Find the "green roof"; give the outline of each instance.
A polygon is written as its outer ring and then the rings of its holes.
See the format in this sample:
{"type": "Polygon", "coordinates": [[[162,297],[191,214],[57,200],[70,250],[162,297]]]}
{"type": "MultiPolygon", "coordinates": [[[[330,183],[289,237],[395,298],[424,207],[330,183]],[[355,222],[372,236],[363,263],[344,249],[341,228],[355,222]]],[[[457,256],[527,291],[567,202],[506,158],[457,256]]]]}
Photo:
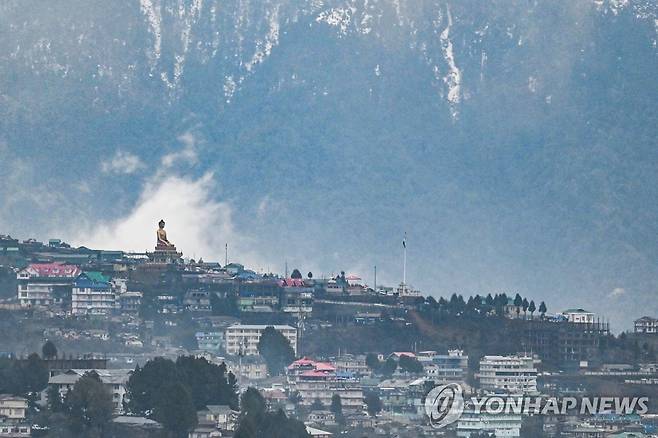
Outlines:
{"type": "Polygon", "coordinates": [[[84,272],[84,276],[85,275],[91,280],[95,282],[101,282],[106,283],[110,281],[109,277],[104,276],[102,273],[95,271],[90,271],[88,272],[84,272]]]}

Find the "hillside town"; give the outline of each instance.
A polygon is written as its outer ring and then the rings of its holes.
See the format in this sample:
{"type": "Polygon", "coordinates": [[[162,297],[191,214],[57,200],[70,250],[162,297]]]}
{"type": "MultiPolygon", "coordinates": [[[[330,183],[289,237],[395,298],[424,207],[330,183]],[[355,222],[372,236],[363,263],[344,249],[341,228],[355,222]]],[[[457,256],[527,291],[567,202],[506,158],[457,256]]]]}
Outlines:
{"type": "Polygon", "coordinates": [[[551,310],[540,297],[525,297],[511,291],[484,291],[440,297],[426,296],[407,283],[406,275],[398,285],[369,284],[360,273],[337,272],[320,278],[297,267],[283,273],[260,273],[226,257],[222,262],[186,258],[167,236],[164,220],[158,223],[154,250],[142,253],[71,246],[57,238],[46,242],[0,237],[0,437],[118,436],[151,437],[170,436],[194,438],[296,436],[315,437],[533,437],[614,438],[658,437],[658,318],[638,315],[633,331],[614,334],[604,315],[597,315],[582,308],[551,310]],[[468,396],[529,397],[641,396],[649,398],[645,411],[620,413],[610,409],[593,414],[533,415],[523,412],[482,413],[466,403],[462,416],[445,427],[437,427],[427,415],[427,397],[434,387],[454,384],[468,396]]]}

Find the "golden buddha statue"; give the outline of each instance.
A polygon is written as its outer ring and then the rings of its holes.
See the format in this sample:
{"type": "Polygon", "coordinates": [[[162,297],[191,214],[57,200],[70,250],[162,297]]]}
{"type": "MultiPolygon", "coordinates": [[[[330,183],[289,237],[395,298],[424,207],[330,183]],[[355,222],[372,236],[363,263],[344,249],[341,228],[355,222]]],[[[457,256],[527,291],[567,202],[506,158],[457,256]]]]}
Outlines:
{"type": "Polygon", "coordinates": [[[165,221],[160,219],[158,231],[156,231],[157,239],[157,243],[156,248],[161,249],[174,249],[175,251],[175,247],[167,238],[167,234],[164,228],[165,226],[165,221]]]}

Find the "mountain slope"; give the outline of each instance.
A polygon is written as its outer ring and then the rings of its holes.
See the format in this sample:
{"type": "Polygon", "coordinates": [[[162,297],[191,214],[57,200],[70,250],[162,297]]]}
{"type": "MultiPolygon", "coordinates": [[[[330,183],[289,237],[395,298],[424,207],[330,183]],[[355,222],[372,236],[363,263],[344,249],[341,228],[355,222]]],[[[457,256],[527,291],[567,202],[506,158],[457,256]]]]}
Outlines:
{"type": "MultiPolygon", "coordinates": [[[[213,218],[200,225],[219,231],[208,246],[212,257],[222,257],[222,241],[242,239],[236,257],[257,252],[263,268],[280,269],[284,262],[325,271],[356,270],[366,277],[376,263],[387,282],[400,281],[400,236],[409,232],[411,281],[428,292],[439,294],[517,290],[558,307],[573,305],[588,306],[612,318],[619,329],[641,313],[658,313],[653,296],[656,290],[656,179],[658,6],[652,1],[403,1],[296,1],[142,0],[138,2],[64,1],[43,2],[10,0],[0,5],[0,22],[7,32],[0,42],[0,195],[3,202],[0,224],[8,233],[79,238],[81,231],[125,217],[138,208],[151,188],[173,177],[196,179],[213,172],[207,202],[219,200],[230,206],[232,228],[213,218]]],[[[189,255],[207,248],[183,248],[189,255]]]]}

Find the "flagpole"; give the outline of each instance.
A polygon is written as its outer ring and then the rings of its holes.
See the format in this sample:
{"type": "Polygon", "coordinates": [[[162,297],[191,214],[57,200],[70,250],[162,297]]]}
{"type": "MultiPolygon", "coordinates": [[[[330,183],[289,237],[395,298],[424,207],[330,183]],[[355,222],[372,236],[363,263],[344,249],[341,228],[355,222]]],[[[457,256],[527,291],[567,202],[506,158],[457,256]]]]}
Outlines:
{"type": "Polygon", "coordinates": [[[406,235],[406,231],[405,233],[403,243],[403,283],[405,290],[406,288],[406,272],[407,256],[406,235]]]}

